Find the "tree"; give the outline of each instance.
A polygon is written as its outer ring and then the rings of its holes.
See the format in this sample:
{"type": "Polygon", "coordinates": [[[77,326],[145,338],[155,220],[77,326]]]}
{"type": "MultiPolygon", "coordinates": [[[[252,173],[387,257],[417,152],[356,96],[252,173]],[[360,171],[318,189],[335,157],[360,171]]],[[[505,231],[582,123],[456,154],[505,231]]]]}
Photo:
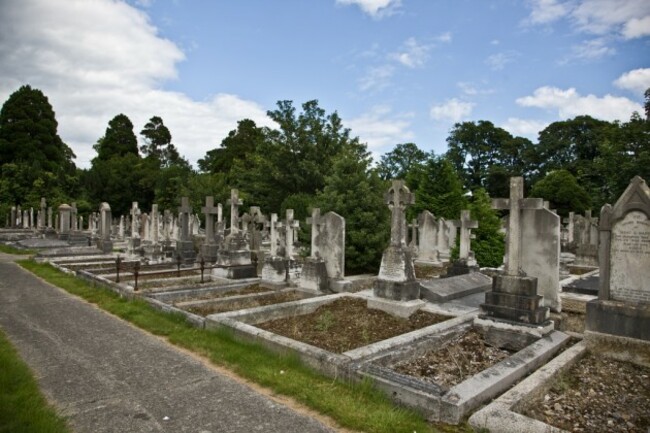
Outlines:
{"type": "Polygon", "coordinates": [[[381,178],[386,180],[395,179],[405,179],[408,173],[417,166],[423,164],[427,158],[427,154],[418,148],[416,144],[412,143],[404,143],[402,144],[397,144],[393,150],[381,156],[381,161],[378,166],[377,170],[381,178]]]}
{"type": "Polygon", "coordinates": [[[0,201],[6,206],[16,203],[37,207],[41,196],[47,197],[49,201],[58,200],[67,200],[69,194],[73,192],[77,185],[75,165],[72,160],[75,156],[71,149],[64,143],[58,134],[58,126],[53,109],[43,92],[26,84],[13,93],[4,103],[0,112],[0,170],[2,174],[0,185],[0,201]]]}
{"type": "Polygon", "coordinates": [[[648,88],[647,88],[644,94],[645,100],[644,109],[646,117],[646,121],[650,123],[650,87],[648,88]]]}
{"type": "Polygon", "coordinates": [[[478,221],[479,227],[472,231],[474,238],[471,242],[475,257],[480,266],[485,267],[498,267],[501,265],[505,251],[505,242],[504,235],[500,232],[501,226],[501,221],[496,212],[491,208],[491,201],[489,196],[484,189],[478,189],[473,192],[472,202],[469,205],[470,214],[473,219],[478,221]]]}
{"type": "Polygon", "coordinates": [[[247,119],[243,119],[238,122],[237,129],[230,131],[227,137],[222,140],[220,147],[208,151],[203,159],[198,159],[198,165],[201,171],[211,173],[229,173],[233,167],[236,160],[245,161],[250,155],[254,154],[266,138],[266,130],[257,126],[253,120],[247,119]]]}
{"type": "Polygon", "coordinates": [[[486,188],[490,194],[498,193],[507,188],[509,177],[526,174],[528,163],[527,158],[531,151],[532,143],[527,139],[513,136],[502,128],[495,127],[491,122],[482,120],[477,123],[473,122],[456,123],[447,140],[449,148],[447,154],[456,169],[463,177],[465,186],[472,190],[479,188],[486,188]]]}
{"type": "Polygon", "coordinates": [[[438,157],[431,155],[424,165],[423,169],[417,173],[418,178],[415,182],[418,186],[414,189],[415,199],[415,204],[407,210],[409,219],[414,217],[424,210],[429,210],[437,217],[442,217],[446,219],[457,219],[467,202],[461,179],[451,162],[445,157],[438,157]]]}
{"type": "Polygon", "coordinates": [[[541,198],[550,202],[552,207],[556,208],[559,215],[564,216],[568,216],[569,212],[573,211],[581,213],[591,208],[591,198],[585,189],[581,186],[573,175],[566,170],[558,170],[550,173],[543,179],[534,184],[530,194],[531,196],[541,198]]]}
{"type": "Polygon", "coordinates": [[[130,154],[138,155],[137,139],[133,131],[133,125],[129,118],[123,114],[118,114],[111,121],[110,120],[104,136],[93,146],[98,154],[97,158],[101,160],[108,160],[116,156],[123,156],[130,154]]]}
{"type": "Polygon", "coordinates": [[[316,197],[313,207],[320,207],[322,215],[331,210],[346,218],[346,272],[352,274],[378,271],[383,251],[387,245],[390,234],[390,214],[382,196],[389,186],[387,182],[381,180],[375,171],[369,169],[369,158],[359,159],[351,150],[341,154],[335,159],[331,174],[327,176],[325,187],[316,197]]]}
{"type": "Polygon", "coordinates": [[[175,145],[171,143],[172,137],[170,131],[164,124],[162,119],[157,116],[153,116],[140,133],[145,143],[140,149],[144,156],[154,158],[158,160],[161,167],[168,167],[173,164],[183,164],[184,160],[180,155],[175,145]]]}

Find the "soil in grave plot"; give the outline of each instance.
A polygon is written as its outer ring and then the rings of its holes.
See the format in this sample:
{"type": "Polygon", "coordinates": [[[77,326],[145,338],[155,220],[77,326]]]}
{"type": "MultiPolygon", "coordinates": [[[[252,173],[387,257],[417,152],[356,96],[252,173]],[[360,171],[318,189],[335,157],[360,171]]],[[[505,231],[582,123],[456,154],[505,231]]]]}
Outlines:
{"type": "Polygon", "coordinates": [[[452,318],[452,317],[419,311],[413,314],[407,319],[398,318],[379,310],[367,308],[367,301],[362,299],[342,298],[320,307],[312,313],[303,315],[298,315],[257,324],[257,327],[336,353],[341,353],[441,322],[452,318]]]}
{"type": "Polygon", "coordinates": [[[487,345],[481,333],[473,328],[447,341],[440,347],[408,361],[399,362],[392,366],[395,371],[407,375],[418,377],[425,381],[435,383],[444,387],[449,388],[494,365],[513,354],[514,352],[487,345]]]}
{"type": "Polygon", "coordinates": [[[612,360],[595,355],[589,354],[569,370],[560,376],[549,391],[526,405],[522,413],[530,417],[571,432],[586,432],[647,433],[650,429],[650,369],[624,362],[612,360]]]}
{"type": "Polygon", "coordinates": [[[202,294],[192,298],[192,300],[200,300],[217,299],[229,297],[236,296],[251,294],[268,293],[274,290],[255,284],[241,288],[233,290],[216,292],[202,294]]]}
{"type": "Polygon", "coordinates": [[[235,302],[228,302],[220,304],[210,304],[184,307],[185,310],[198,315],[205,316],[229,311],[233,311],[262,306],[283,303],[303,299],[297,292],[285,292],[257,298],[250,298],[235,302]]]}
{"type": "Polygon", "coordinates": [[[446,266],[442,266],[438,267],[423,265],[418,265],[416,264],[414,269],[415,273],[417,279],[425,280],[434,278],[439,277],[446,274],[447,270],[446,266]]]}

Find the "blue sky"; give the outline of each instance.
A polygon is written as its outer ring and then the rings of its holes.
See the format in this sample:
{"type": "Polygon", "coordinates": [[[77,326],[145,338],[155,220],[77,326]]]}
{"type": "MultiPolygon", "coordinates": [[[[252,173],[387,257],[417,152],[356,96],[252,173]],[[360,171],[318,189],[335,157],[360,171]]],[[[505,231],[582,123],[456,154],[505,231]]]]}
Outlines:
{"type": "Polygon", "coordinates": [[[94,154],[92,147],[115,114],[124,113],[132,119],[137,134],[152,115],[160,115],[172,133],[175,144],[193,163],[218,144],[240,119],[250,117],[261,125],[274,126],[265,114],[279,100],[293,100],[296,106],[315,98],[327,112],[337,111],[349,128],[365,142],[376,157],[392,149],[396,143],[415,142],[421,149],[445,152],[447,134],[455,122],[485,119],[512,132],[535,140],[538,132],[551,122],[585,114],[607,120],[628,120],[634,110],[642,111],[643,91],[650,86],[650,2],[646,0],[442,0],[256,0],[228,1],[155,0],[122,2],[106,0],[24,0],[0,2],[0,102],[24,83],[43,90],[56,110],[61,136],[75,150],[78,165],[87,167],[94,154]]]}

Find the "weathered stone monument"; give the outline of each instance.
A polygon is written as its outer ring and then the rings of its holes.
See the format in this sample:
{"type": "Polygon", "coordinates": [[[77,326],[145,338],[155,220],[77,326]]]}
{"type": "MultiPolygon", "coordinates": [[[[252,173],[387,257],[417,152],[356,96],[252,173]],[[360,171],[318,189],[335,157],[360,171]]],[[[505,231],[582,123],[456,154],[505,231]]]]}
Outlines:
{"type": "Polygon", "coordinates": [[[71,209],[70,205],[66,204],[61,204],[58,209],[59,211],[59,239],[64,240],[68,240],[70,233],[71,224],[70,223],[71,209]]]}
{"type": "Polygon", "coordinates": [[[213,274],[217,276],[235,279],[257,277],[256,267],[252,263],[249,245],[245,237],[239,229],[239,207],[244,203],[239,197],[238,190],[231,189],[231,197],[227,202],[231,207],[231,213],[230,232],[224,240],[223,247],[219,249],[217,256],[217,266],[213,270],[213,274]]]}
{"type": "Polygon", "coordinates": [[[303,265],[300,286],[321,291],[331,290],[337,292],[344,291],[347,286],[344,281],[345,263],[345,219],[334,212],[328,212],[322,216],[318,207],[312,210],[312,216],[306,220],[311,226],[311,253],[303,265]]]}
{"type": "MultiPolygon", "coordinates": [[[[138,206],[138,202],[132,202],[132,207],[130,213],[131,224],[130,231],[130,237],[128,245],[129,253],[134,254],[141,244],[141,240],[139,232],[139,223],[140,211],[138,206]]],[[[93,218],[89,218],[89,221],[93,218]]]]}
{"type": "Polygon", "coordinates": [[[523,209],[542,209],[543,199],[523,199],[523,177],[512,177],[510,181],[510,199],[493,199],[492,208],[509,210],[504,275],[498,275],[493,278],[492,292],[485,293],[485,303],[480,305],[482,312],[474,323],[486,330],[486,340],[491,344],[498,346],[509,346],[513,348],[520,348],[530,343],[532,339],[542,336],[553,330],[553,324],[549,319],[549,308],[541,305],[542,296],[537,293],[537,278],[526,275],[522,268],[522,249],[524,249],[521,222],[523,209]]]}
{"type": "Polygon", "coordinates": [[[585,337],[592,348],[605,351],[616,358],[632,360],[650,366],[650,189],[643,179],[637,175],[613,207],[607,203],[601,210],[599,231],[600,237],[600,284],[598,300],[587,302],[586,332],[585,337]]]}
{"type": "Polygon", "coordinates": [[[179,238],[176,242],[176,251],[182,262],[187,265],[192,265],[194,262],[196,257],[196,253],[194,249],[194,244],[190,236],[189,227],[189,217],[192,210],[190,206],[188,197],[181,197],[181,205],[178,209],[179,213],[180,230],[180,234],[179,238]]]}
{"type": "Polygon", "coordinates": [[[205,216],[206,223],[205,238],[204,242],[201,248],[201,254],[206,263],[215,263],[217,259],[218,245],[216,241],[214,229],[215,225],[215,217],[218,212],[218,208],[214,204],[214,196],[206,196],[206,203],[202,210],[205,216]]]}
{"type": "Polygon", "coordinates": [[[100,206],[100,221],[99,238],[97,242],[97,246],[102,252],[106,254],[112,252],[113,247],[113,243],[111,239],[111,230],[112,216],[111,209],[108,203],[104,202],[100,206]]]}
{"type": "Polygon", "coordinates": [[[46,217],[47,219],[47,207],[46,200],[43,196],[40,201],[40,211],[38,215],[38,229],[42,231],[45,231],[47,224],[46,217]]]}
{"type": "Polygon", "coordinates": [[[574,266],[596,268],[599,266],[598,261],[598,243],[599,239],[598,228],[598,218],[592,217],[592,211],[587,210],[584,217],[579,215],[574,216],[574,238],[576,257],[574,266]]]}
{"type": "Polygon", "coordinates": [[[462,210],[460,220],[450,221],[454,228],[454,232],[458,229],[460,229],[460,235],[459,258],[453,262],[451,267],[447,271],[447,276],[463,275],[480,270],[479,268],[472,250],[471,252],[471,229],[478,228],[478,221],[472,220],[471,219],[469,210],[462,210]]]}
{"type": "Polygon", "coordinates": [[[421,212],[418,218],[419,236],[418,255],[416,263],[438,266],[440,263],[437,245],[438,241],[438,224],[433,214],[426,210],[421,212]]]}
{"type": "Polygon", "coordinates": [[[391,187],[385,195],[385,201],[391,211],[391,239],[389,247],[383,253],[379,274],[374,286],[374,294],[378,297],[403,301],[419,299],[420,293],[420,286],[416,279],[411,253],[406,244],[406,230],[405,211],[408,206],[414,203],[414,196],[402,180],[393,180],[391,187]]]}
{"type": "Polygon", "coordinates": [[[270,219],[269,227],[270,231],[270,252],[269,256],[265,257],[261,275],[262,281],[267,284],[283,285],[286,281],[286,268],[284,258],[280,256],[278,252],[279,246],[279,230],[281,230],[282,225],[278,220],[278,215],[272,212],[270,219]]]}

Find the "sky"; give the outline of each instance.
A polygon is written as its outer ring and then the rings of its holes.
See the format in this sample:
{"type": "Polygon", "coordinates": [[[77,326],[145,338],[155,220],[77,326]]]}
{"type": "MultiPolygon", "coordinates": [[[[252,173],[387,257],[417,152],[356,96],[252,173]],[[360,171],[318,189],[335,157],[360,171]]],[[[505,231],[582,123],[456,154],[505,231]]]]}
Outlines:
{"type": "Polygon", "coordinates": [[[539,131],[551,123],[584,114],[610,121],[627,121],[634,111],[643,113],[644,91],[650,87],[650,0],[130,0],[0,0],[0,104],[25,83],[44,91],[55,111],[61,138],[74,150],[77,165],[86,169],[96,154],[92,147],[105,132],[108,122],[120,112],[129,116],[137,136],[151,116],[160,116],[171,132],[173,143],[192,164],[216,147],[241,119],[250,118],[260,126],[276,127],[266,115],[280,100],[291,100],[296,108],[315,98],[327,113],[337,112],[350,132],[365,142],[376,160],[399,143],[414,142],[423,150],[444,153],[449,132],[456,122],[488,120],[514,134],[536,141],[539,131]]]}

